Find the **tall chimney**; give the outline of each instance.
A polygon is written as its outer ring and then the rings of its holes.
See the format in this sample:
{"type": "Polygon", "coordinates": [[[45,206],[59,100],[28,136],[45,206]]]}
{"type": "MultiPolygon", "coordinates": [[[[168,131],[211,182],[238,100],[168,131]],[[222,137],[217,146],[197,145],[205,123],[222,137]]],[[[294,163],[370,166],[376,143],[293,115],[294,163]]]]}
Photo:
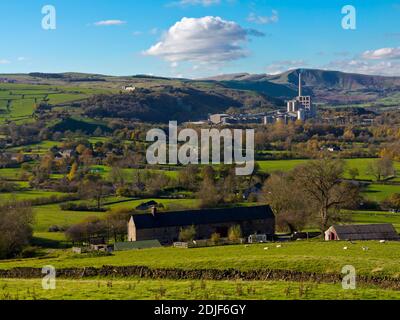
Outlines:
{"type": "Polygon", "coordinates": [[[299,97],[303,96],[302,95],[302,74],[300,70],[299,75],[299,97]]]}

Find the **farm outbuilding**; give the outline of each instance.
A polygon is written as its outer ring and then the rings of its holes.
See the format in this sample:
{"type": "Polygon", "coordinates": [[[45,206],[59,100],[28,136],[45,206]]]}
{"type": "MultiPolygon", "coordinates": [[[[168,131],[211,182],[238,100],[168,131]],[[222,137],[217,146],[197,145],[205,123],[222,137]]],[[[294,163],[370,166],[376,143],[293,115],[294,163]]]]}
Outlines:
{"type": "Polygon", "coordinates": [[[156,208],[153,209],[151,214],[137,214],[132,216],[128,224],[128,241],[133,241],[157,240],[164,244],[171,244],[179,240],[179,235],[181,230],[192,226],[196,227],[196,239],[200,240],[205,239],[210,239],[213,233],[218,233],[223,238],[228,237],[228,231],[232,226],[240,225],[244,238],[254,234],[264,234],[272,237],[275,232],[275,217],[270,206],[256,206],[254,207],[243,207],[216,209],[193,210],[172,212],[158,213],[156,208]]]}
{"type": "Polygon", "coordinates": [[[325,241],[333,241],[340,240],[338,241],[365,240],[400,240],[399,235],[392,224],[372,224],[368,225],[337,225],[330,227],[325,233],[325,241]]]}

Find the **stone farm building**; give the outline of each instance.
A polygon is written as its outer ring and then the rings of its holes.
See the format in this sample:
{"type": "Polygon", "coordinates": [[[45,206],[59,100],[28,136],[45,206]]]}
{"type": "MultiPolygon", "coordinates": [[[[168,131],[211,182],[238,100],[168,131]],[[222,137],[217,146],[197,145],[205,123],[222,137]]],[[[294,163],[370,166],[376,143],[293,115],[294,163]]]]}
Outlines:
{"type": "Polygon", "coordinates": [[[325,241],[333,241],[337,240],[342,241],[363,240],[367,241],[372,240],[400,240],[400,238],[393,225],[391,224],[373,224],[369,225],[337,225],[333,226],[325,232],[325,241]]]}
{"type": "Polygon", "coordinates": [[[275,234],[275,216],[269,206],[257,206],[253,207],[244,207],[217,209],[210,209],[175,212],[157,213],[156,208],[153,209],[151,214],[143,214],[133,215],[128,224],[128,241],[158,240],[163,244],[170,244],[179,240],[179,235],[182,228],[187,228],[191,226],[196,226],[196,239],[210,239],[213,233],[219,233],[223,238],[227,237],[229,229],[233,226],[240,225],[242,230],[243,236],[247,237],[253,234],[265,234],[271,237],[275,234]]]}

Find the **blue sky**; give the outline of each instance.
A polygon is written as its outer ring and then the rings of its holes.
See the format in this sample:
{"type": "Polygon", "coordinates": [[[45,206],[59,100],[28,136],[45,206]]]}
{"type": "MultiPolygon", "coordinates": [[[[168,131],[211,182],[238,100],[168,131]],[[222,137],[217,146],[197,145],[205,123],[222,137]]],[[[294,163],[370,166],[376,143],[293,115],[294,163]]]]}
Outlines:
{"type": "Polygon", "coordinates": [[[400,0],[324,0],[266,0],[252,1],[230,0],[154,0],[150,1],[128,0],[49,0],[45,2],[36,0],[0,0],[0,27],[2,31],[2,40],[0,44],[0,73],[51,72],[75,71],[116,75],[149,74],[166,76],[198,78],[217,74],[243,72],[256,73],[277,73],[288,69],[302,67],[331,69],[372,74],[400,75],[400,0]],[[357,9],[357,30],[344,30],[342,26],[342,7],[351,4],[357,9]],[[41,27],[43,15],[41,11],[44,5],[53,5],[56,10],[56,30],[45,30],[41,27]]]}

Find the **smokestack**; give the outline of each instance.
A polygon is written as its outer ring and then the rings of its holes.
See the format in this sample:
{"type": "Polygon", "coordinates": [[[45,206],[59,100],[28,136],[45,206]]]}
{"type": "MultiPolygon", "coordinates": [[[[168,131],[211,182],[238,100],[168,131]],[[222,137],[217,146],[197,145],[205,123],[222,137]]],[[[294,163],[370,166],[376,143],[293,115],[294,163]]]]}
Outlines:
{"type": "Polygon", "coordinates": [[[299,75],[299,97],[303,96],[302,95],[302,74],[300,70],[299,75]]]}

